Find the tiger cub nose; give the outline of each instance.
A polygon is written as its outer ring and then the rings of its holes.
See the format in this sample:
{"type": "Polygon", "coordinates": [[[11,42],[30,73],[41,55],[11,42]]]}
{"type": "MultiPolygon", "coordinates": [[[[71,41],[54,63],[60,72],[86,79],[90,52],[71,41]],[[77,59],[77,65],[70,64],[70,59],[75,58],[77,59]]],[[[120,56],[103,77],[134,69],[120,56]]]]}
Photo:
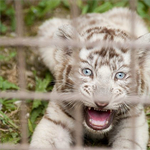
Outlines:
{"type": "Polygon", "coordinates": [[[96,105],[101,109],[102,109],[108,105],[108,103],[100,102],[95,102],[96,105]]]}

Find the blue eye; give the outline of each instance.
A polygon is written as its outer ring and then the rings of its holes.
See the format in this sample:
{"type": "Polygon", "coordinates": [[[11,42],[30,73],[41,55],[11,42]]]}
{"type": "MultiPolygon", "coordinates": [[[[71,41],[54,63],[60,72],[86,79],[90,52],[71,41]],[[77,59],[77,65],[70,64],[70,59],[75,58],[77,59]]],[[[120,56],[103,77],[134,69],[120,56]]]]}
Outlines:
{"type": "Polygon", "coordinates": [[[122,72],[118,72],[117,74],[116,72],[115,78],[119,79],[123,79],[124,78],[126,74],[122,72]]]}
{"type": "Polygon", "coordinates": [[[92,75],[92,71],[89,69],[86,68],[82,70],[82,73],[87,76],[91,76],[92,75]]]}

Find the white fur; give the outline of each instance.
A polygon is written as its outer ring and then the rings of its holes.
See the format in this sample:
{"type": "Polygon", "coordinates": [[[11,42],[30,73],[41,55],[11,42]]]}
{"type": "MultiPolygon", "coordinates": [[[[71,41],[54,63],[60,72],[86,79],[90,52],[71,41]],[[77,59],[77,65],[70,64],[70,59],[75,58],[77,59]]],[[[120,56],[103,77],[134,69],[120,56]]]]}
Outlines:
{"type": "MultiPolygon", "coordinates": [[[[73,37],[78,37],[80,41],[84,41],[88,37],[89,33],[84,32],[89,29],[98,25],[101,27],[107,27],[107,29],[119,29],[128,34],[132,35],[130,19],[131,15],[131,10],[124,8],[115,8],[103,14],[88,14],[90,20],[87,20],[83,17],[76,19],[78,25],[76,29],[78,33],[77,35],[73,35],[75,30],[68,25],[68,23],[72,23],[71,21],[62,19],[57,19],[55,18],[47,21],[40,27],[39,34],[40,39],[44,41],[48,39],[50,40],[53,38],[59,42],[60,33],[68,38],[66,33],[73,37]],[[90,21],[94,20],[98,21],[96,25],[95,24],[89,25],[90,21]]],[[[87,126],[84,119],[83,124],[88,135],[92,137],[100,137],[100,140],[107,132],[112,147],[118,149],[118,150],[125,149],[127,150],[132,149],[133,142],[132,141],[132,130],[135,130],[135,136],[134,134],[136,144],[134,149],[141,150],[139,149],[146,150],[146,146],[148,141],[148,126],[145,117],[143,106],[140,104],[130,109],[133,109],[129,113],[121,117],[128,117],[130,118],[121,120],[121,118],[119,123],[114,122],[119,126],[115,127],[112,125],[102,131],[98,131],[94,130],[87,126]],[[133,127],[132,123],[133,117],[135,121],[135,126],[133,127]],[[113,130],[111,129],[116,128],[113,130]]],[[[49,148],[53,147],[60,148],[68,148],[74,140],[70,132],[77,130],[74,124],[73,119],[68,117],[60,108],[56,102],[50,102],[46,112],[46,116],[54,121],[59,122],[60,124],[56,124],[45,118],[44,117],[38,125],[33,135],[31,144],[31,148],[49,148]],[[67,126],[65,129],[61,124],[63,124],[67,126]]],[[[114,78],[116,72],[119,71],[129,72],[129,69],[119,69],[112,74],[110,68],[106,66],[102,66],[104,67],[98,68],[97,76],[93,80],[89,77],[79,76],[83,83],[79,86],[77,90],[85,96],[89,97],[99,91],[95,91],[95,87],[101,91],[105,90],[103,94],[110,95],[112,100],[106,108],[109,109],[118,110],[118,104],[122,103],[121,98],[126,96],[126,91],[120,85],[124,85],[130,83],[130,78],[125,81],[115,81],[111,79],[114,78]],[[112,98],[120,92],[121,96],[117,99],[113,100],[112,98]],[[85,89],[87,84],[88,85],[88,89],[85,89]],[[89,94],[86,92],[88,90],[89,94]]],[[[56,77],[59,72],[60,74],[60,68],[64,66],[62,62],[66,61],[67,66],[71,62],[67,56],[63,56],[63,52],[57,46],[45,47],[40,47],[39,50],[41,56],[45,64],[51,71],[54,75],[56,77]]],[[[134,13],[134,18],[136,22],[134,27],[135,32],[134,37],[137,38],[149,32],[148,31],[145,25],[140,17],[134,13]]],[[[143,80],[150,83],[150,70],[149,72],[150,61],[145,61],[143,71],[143,80]]],[[[130,51],[124,54],[122,54],[118,48],[114,48],[118,54],[123,56],[124,60],[124,64],[129,65],[131,61],[130,55],[130,51]]],[[[85,47],[80,50],[79,57],[85,61],[91,51],[96,51],[96,48],[94,48],[89,52],[85,47]]],[[[102,40],[105,34],[95,34],[91,37],[90,42],[102,40]]],[[[85,106],[96,107],[94,101],[87,101],[82,102],[85,106]]],[[[150,42],[150,35],[148,34],[147,36],[139,39],[139,42],[145,41],[150,42]]],[[[85,68],[90,68],[90,65],[80,63],[80,67],[85,68]]],[[[119,42],[124,42],[124,40],[118,37],[115,37],[114,41],[119,42]]],[[[74,114],[71,110],[66,110],[67,113],[74,114]]],[[[144,93],[149,94],[150,92],[149,90],[141,92],[144,93]]],[[[73,80],[73,73],[68,77],[73,80]]],[[[117,68],[119,68],[122,64],[117,63],[117,68]]],[[[150,55],[148,55],[146,60],[150,59],[150,55]]],[[[138,55],[143,55],[142,52],[138,55]]],[[[82,69],[79,69],[80,74],[82,69]]],[[[104,60],[99,59],[100,62],[104,60]]],[[[64,72],[61,73],[65,76],[64,72]]],[[[150,90],[149,85],[145,84],[147,85],[150,90]]]]}

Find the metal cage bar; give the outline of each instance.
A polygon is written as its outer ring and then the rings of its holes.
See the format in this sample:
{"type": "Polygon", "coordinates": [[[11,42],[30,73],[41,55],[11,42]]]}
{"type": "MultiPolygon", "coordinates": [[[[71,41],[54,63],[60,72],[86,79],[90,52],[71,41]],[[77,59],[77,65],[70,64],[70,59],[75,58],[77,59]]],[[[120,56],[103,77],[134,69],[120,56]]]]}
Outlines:
{"type": "MultiPolygon", "coordinates": [[[[18,68],[18,72],[19,82],[20,90],[23,91],[26,89],[25,72],[25,52],[23,47],[19,46],[15,47],[17,48],[17,52],[18,68]]],[[[23,14],[22,1],[18,0],[13,1],[15,2],[16,21],[16,30],[17,36],[18,38],[23,37],[24,31],[23,14]]],[[[28,143],[27,142],[27,120],[25,116],[26,116],[27,112],[26,108],[25,101],[22,101],[21,103],[20,112],[21,110],[20,114],[21,130],[22,131],[21,134],[21,142],[24,144],[28,143]]]]}
{"type": "MultiPolygon", "coordinates": [[[[135,65],[137,61],[136,57],[135,53],[136,54],[135,48],[132,48],[131,55],[131,59],[132,57],[130,68],[131,66],[131,72],[132,78],[131,87],[133,88],[131,88],[133,91],[133,93],[136,93],[135,88],[136,90],[135,86],[137,85],[136,80],[136,70],[135,65]]],[[[131,21],[131,34],[134,38],[135,36],[135,21],[136,21],[134,17],[134,13],[132,13],[130,17],[131,21]]],[[[129,2],[130,8],[133,12],[136,11],[137,1],[138,0],[130,0],[129,2]]],[[[132,117],[132,129],[133,127],[132,134],[132,140],[134,141],[136,137],[135,138],[136,128],[135,130],[134,126],[136,122],[135,121],[135,117],[132,117]]],[[[135,149],[135,143],[132,143],[132,148],[135,149]]],[[[132,113],[132,116],[134,116],[135,112],[134,110],[132,113]]],[[[134,100],[136,100],[135,98],[134,100]]]]}

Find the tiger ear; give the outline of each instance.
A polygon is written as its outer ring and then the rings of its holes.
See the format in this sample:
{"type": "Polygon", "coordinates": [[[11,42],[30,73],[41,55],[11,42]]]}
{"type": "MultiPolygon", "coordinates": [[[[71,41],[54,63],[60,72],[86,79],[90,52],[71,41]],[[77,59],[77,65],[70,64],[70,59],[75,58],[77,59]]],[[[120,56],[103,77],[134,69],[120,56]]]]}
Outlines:
{"type": "Polygon", "coordinates": [[[74,43],[72,42],[76,42],[79,41],[80,37],[79,39],[79,35],[75,28],[71,25],[69,24],[65,24],[67,25],[64,25],[58,28],[54,35],[54,41],[59,44],[56,45],[56,47],[60,52],[61,54],[62,52],[62,55],[70,56],[72,53],[74,48],[72,44],[74,43]]]}
{"type": "MultiPolygon", "coordinates": [[[[150,51],[150,47],[149,49],[142,47],[144,48],[139,48],[137,52],[138,54],[138,58],[141,63],[144,62],[149,61],[150,59],[150,55],[149,57],[150,51]]],[[[150,33],[146,33],[148,34],[145,34],[137,39],[136,42],[138,44],[150,44],[150,33]]]]}
{"type": "Polygon", "coordinates": [[[77,39],[78,37],[76,29],[71,25],[70,24],[66,24],[64,25],[59,27],[54,36],[55,36],[55,38],[63,39],[66,40],[77,39]]]}
{"type": "MultiPolygon", "coordinates": [[[[137,52],[139,54],[137,54],[139,66],[141,74],[142,81],[143,83],[142,82],[143,87],[142,88],[144,89],[142,89],[145,94],[150,94],[150,48],[146,48],[142,47],[144,48],[139,48],[137,52]]],[[[136,44],[150,44],[150,33],[148,33],[138,38],[136,42],[138,43],[136,44]]]]}

